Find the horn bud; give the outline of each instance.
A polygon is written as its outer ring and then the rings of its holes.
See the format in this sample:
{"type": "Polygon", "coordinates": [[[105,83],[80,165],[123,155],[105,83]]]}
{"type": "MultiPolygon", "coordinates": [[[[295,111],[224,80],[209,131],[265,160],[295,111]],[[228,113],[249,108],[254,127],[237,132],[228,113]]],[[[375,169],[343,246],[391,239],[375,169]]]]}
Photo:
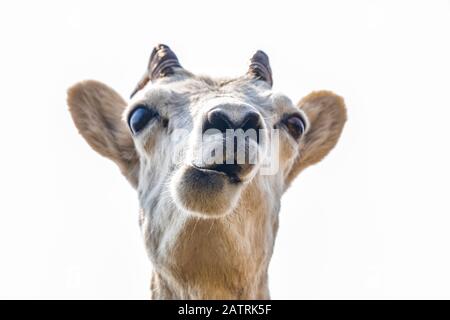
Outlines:
{"type": "Polygon", "coordinates": [[[253,56],[250,61],[249,69],[247,73],[251,78],[262,80],[266,82],[271,86],[273,85],[272,73],[268,57],[266,53],[260,50],[258,50],[253,56]]]}
{"type": "Polygon", "coordinates": [[[149,81],[153,81],[159,78],[165,77],[170,75],[174,73],[173,68],[182,68],[175,53],[166,45],[162,44],[158,44],[153,50],[151,54],[146,72],[136,86],[131,95],[130,100],[138,91],[142,90],[149,81]]]}

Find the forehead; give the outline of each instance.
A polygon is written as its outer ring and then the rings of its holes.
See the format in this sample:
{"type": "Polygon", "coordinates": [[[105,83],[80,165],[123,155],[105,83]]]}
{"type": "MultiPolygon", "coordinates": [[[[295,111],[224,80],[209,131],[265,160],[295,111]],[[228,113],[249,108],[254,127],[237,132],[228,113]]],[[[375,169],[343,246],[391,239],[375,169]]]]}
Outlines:
{"type": "Polygon", "coordinates": [[[222,99],[228,99],[250,104],[258,108],[262,112],[269,112],[273,110],[272,101],[272,92],[270,87],[266,83],[245,78],[223,79],[219,78],[215,79],[207,76],[192,76],[190,77],[181,77],[173,79],[163,79],[151,84],[146,92],[136,99],[129,105],[131,110],[135,105],[146,104],[157,109],[163,109],[167,112],[178,109],[178,113],[183,110],[194,112],[201,108],[205,105],[209,105],[211,100],[218,101],[222,99]]]}

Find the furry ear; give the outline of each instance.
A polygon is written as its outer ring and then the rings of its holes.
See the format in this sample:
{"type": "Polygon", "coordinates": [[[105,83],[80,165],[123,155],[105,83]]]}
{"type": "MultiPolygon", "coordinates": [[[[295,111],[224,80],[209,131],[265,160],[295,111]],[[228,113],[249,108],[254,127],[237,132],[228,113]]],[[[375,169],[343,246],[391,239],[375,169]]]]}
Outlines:
{"type": "Polygon", "coordinates": [[[309,128],[304,136],[300,141],[301,144],[299,157],[294,164],[288,176],[288,184],[305,168],[318,162],[323,159],[336,144],[340,136],[347,118],[346,113],[346,109],[343,98],[328,91],[319,91],[317,92],[312,92],[301,100],[298,105],[307,115],[309,122],[309,128]]]}
{"type": "Polygon", "coordinates": [[[117,164],[124,175],[135,188],[137,185],[138,179],[139,163],[138,158],[131,135],[125,123],[122,119],[122,114],[126,105],[126,103],[117,92],[104,84],[96,81],[89,80],[80,82],[69,88],[68,93],[67,102],[74,122],[80,133],[92,148],[100,154],[112,160],[117,164]]]}

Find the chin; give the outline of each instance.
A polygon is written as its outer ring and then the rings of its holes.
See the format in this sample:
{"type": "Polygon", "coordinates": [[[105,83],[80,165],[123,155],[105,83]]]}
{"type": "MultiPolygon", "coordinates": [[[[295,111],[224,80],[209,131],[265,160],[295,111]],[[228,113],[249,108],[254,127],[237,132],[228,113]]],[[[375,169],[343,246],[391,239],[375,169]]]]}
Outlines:
{"type": "Polygon", "coordinates": [[[242,188],[243,183],[232,178],[221,172],[200,168],[190,165],[185,165],[179,169],[173,177],[170,186],[171,194],[177,206],[181,209],[191,214],[204,218],[216,218],[225,216],[231,213],[237,205],[242,188]]]}

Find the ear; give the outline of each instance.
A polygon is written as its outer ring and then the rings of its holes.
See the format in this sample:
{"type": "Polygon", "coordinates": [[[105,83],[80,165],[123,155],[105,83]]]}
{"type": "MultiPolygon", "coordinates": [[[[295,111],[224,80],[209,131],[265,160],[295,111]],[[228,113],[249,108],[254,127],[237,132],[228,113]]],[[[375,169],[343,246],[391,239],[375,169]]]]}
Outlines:
{"type": "Polygon", "coordinates": [[[89,80],[80,82],[69,88],[67,100],[69,108],[74,122],[80,133],[92,148],[100,154],[110,159],[116,163],[124,175],[135,188],[137,185],[138,179],[139,163],[138,158],[131,135],[122,119],[122,114],[126,105],[125,101],[121,98],[119,94],[106,85],[96,81],[89,80]]]}
{"type": "Polygon", "coordinates": [[[297,105],[303,110],[307,116],[309,121],[309,128],[300,141],[300,151],[299,156],[292,168],[288,176],[288,184],[305,168],[318,162],[324,158],[336,144],[340,136],[347,118],[346,113],[346,109],[343,98],[328,91],[319,91],[311,93],[302,99],[297,105]]]}

